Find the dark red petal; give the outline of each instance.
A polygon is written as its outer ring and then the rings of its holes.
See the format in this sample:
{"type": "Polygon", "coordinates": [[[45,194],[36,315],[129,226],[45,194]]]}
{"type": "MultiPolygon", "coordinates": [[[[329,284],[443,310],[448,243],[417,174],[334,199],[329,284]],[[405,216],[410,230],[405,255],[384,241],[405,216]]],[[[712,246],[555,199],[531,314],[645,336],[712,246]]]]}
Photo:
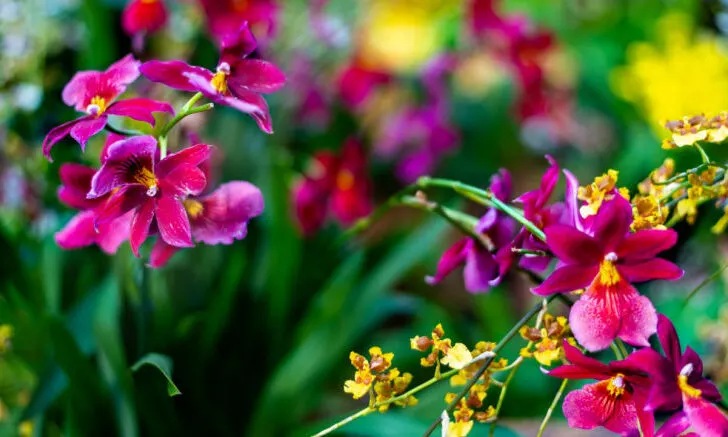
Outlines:
{"type": "Polygon", "coordinates": [[[577,348],[568,343],[568,341],[564,340],[563,345],[566,360],[570,363],[579,367],[592,373],[594,379],[602,379],[610,374],[609,366],[591,357],[589,357],[584,354],[577,348]],[[602,374],[602,378],[598,377],[602,374]]]}
{"type": "Polygon", "coordinates": [[[209,83],[213,76],[213,73],[206,69],[199,67],[190,65],[178,60],[168,61],[158,61],[154,60],[143,63],[139,68],[141,74],[151,81],[164,84],[172,88],[190,92],[197,92],[198,90],[189,80],[186,74],[195,74],[200,76],[209,83]]]}
{"type": "Polygon", "coordinates": [[[80,145],[82,150],[84,150],[88,139],[103,130],[107,122],[107,118],[104,114],[96,118],[88,118],[82,121],[82,119],[77,120],[78,122],[72,128],[70,132],[71,137],[75,139],[80,145]]]}
{"type": "Polygon", "coordinates": [[[608,419],[603,425],[606,429],[621,435],[630,436],[639,436],[639,429],[637,409],[631,395],[627,391],[624,394],[613,401],[613,407],[610,415],[608,419]]]}
{"type": "Polygon", "coordinates": [[[189,220],[185,209],[181,202],[173,196],[163,194],[157,200],[155,212],[160,234],[166,243],[178,247],[194,247],[191,238],[191,232],[189,220]]]}
{"type": "Polygon", "coordinates": [[[613,200],[603,203],[598,212],[595,218],[594,225],[594,238],[599,241],[605,253],[615,251],[620,244],[626,237],[633,219],[631,204],[620,195],[615,195],[613,200]]]}
{"type": "Polygon", "coordinates": [[[105,114],[128,117],[138,121],[142,121],[154,126],[156,122],[153,112],[165,112],[173,115],[174,111],[170,103],[142,98],[133,98],[116,102],[108,107],[105,114]]]}
{"type": "Polygon", "coordinates": [[[51,129],[45,138],[42,145],[42,150],[47,159],[52,162],[50,152],[53,146],[67,135],[69,135],[74,126],[80,122],[90,119],[90,117],[84,117],[67,122],[51,129]]]}
{"type": "Polygon", "coordinates": [[[144,242],[148,236],[150,228],[154,215],[156,201],[152,198],[148,198],[141,206],[135,210],[131,223],[130,242],[131,248],[135,256],[139,257],[138,249],[144,242]]]}
{"type": "Polygon", "coordinates": [[[564,293],[578,290],[587,287],[595,278],[599,272],[599,266],[566,265],[558,268],[550,275],[538,286],[531,289],[531,292],[542,296],[546,296],[557,293],[564,293]]]}
{"type": "Polygon", "coordinates": [[[142,165],[153,173],[153,162],[158,152],[156,140],[151,136],[134,136],[111,145],[107,150],[107,159],[91,180],[91,188],[87,196],[89,198],[96,198],[104,195],[121,185],[137,183],[129,172],[130,165],[142,165]]]}
{"type": "Polygon", "coordinates": [[[676,265],[666,260],[659,258],[654,258],[649,260],[632,263],[620,263],[615,266],[620,274],[630,282],[635,283],[658,279],[671,280],[675,280],[679,279],[683,276],[684,271],[676,265]]]}
{"type": "Polygon", "coordinates": [[[266,61],[255,59],[245,59],[237,62],[228,80],[228,85],[233,93],[236,95],[238,90],[248,91],[258,93],[269,93],[274,92],[282,88],[286,80],[285,74],[274,64],[266,61]]]}
{"type": "Polygon", "coordinates": [[[140,186],[129,185],[122,187],[108,198],[104,204],[100,205],[96,211],[95,226],[98,228],[100,224],[116,219],[142,204],[148,197],[144,188],[140,186]]]}
{"type": "Polygon", "coordinates": [[[646,230],[631,234],[619,245],[616,251],[619,259],[628,262],[640,261],[653,258],[659,253],[669,249],[675,245],[677,241],[677,234],[673,229],[661,230],[652,229],[654,230],[646,230]]]}
{"type": "Polygon", "coordinates": [[[685,431],[690,427],[690,420],[685,412],[680,411],[672,415],[662,426],[655,435],[655,437],[669,437],[682,436],[685,431]]]}
{"type": "Polygon", "coordinates": [[[680,366],[682,355],[682,351],[679,338],[673,324],[666,316],[659,314],[658,316],[657,333],[660,343],[667,358],[674,364],[676,372],[678,372],[682,369],[677,367],[680,366]]]}
{"type": "Polygon", "coordinates": [[[161,238],[157,238],[151,252],[149,260],[149,266],[153,268],[160,268],[166,265],[169,260],[179,249],[179,248],[169,245],[161,238]]]}
{"type": "Polygon", "coordinates": [[[160,186],[166,195],[173,195],[184,198],[191,195],[199,195],[205,188],[207,183],[204,172],[197,167],[189,164],[181,164],[176,167],[160,181],[160,186]]]}
{"type": "Polygon", "coordinates": [[[550,250],[561,260],[569,264],[588,265],[598,265],[603,259],[605,253],[597,240],[573,227],[561,224],[557,224],[547,227],[544,231],[546,235],[546,242],[550,250]]]}
{"type": "Polygon", "coordinates": [[[212,150],[212,146],[205,144],[196,144],[196,145],[183,149],[175,153],[170,154],[160,161],[157,165],[155,172],[160,178],[164,178],[169,173],[182,163],[194,166],[198,166],[209,158],[212,150]]]}

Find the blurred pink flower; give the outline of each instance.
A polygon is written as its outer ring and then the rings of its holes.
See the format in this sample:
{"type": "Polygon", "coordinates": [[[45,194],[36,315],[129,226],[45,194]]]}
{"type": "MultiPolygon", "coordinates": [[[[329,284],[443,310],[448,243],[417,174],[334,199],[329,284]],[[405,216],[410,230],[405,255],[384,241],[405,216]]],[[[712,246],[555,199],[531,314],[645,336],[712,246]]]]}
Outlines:
{"type": "Polygon", "coordinates": [[[219,42],[223,41],[231,35],[236,35],[243,24],[248,23],[257,37],[265,41],[273,37],[276,31],[279,8],[276,0],[198,0],[204,11],[208,30],[219,42]]]}
{"type": "Polygon", "coordinates": [[[93,177],[87,199],[94,199],[111,194],[94,221],[97,226],[123,215],[133,210],[130,233],[130,241],[133,252],[138,257],[138,250],[149,234],[154,220],[162,238],[170,245],[180,247],[192,247],[190,223],[182,201],[186,198],[201,193],[206,185],[206,177],[197,166],[210,157],[210,145],[199,144],[169,155],[160,160],[156,140],[150,136],[137,136],[116,142],[109,147],[107,159],[93,177]]]}
{"type": "Polygon", "coordinates": [[[371,182],[367,173],[364,149],[357,140],[350,138],[345,143],[339,156],[327,151],[322,151],[315,154],[305,175],[296,182],[293,189],[293,202],[297,220],[304,233],[309,234],[319,229],[330,212],[338,222],[346,226],[369,214],[372,210],[371,195],[371,182]]]}
{"type": "Polygon", "coordinates": [[[163,0],[130,0],[122,14],[122,28],[133,40],[134,46],[138,51],[142,47],[144,37],[160,30],[167,23],[167,10],[163,0]]]}
{"type": "Polygon", "coordinates": [[[87,115],[53,128],[48,134],[44,140],[42,148],[46,157],[51,161],[50,154],[51,148],[64,137],[70,134],[80,145],[83,151],[89,138],[104,129],[108,120],[108,115],[125,116],[154,125],[156,121],[152,112],[161,112],[174,113],[172,106],[168,103],[142,98],[135,98],[119,101],[114,100],[125,91],[127,86],[137,79],[139,75],[139,63],[130,54],[113,64],[105,71],[85,71],[77,73],[65,87],[62,94],[64,103],[87,115]]]}
{"type": "Polygon", "coordinates": [[[342,101],[349,109],[354,110],[361,109],[376,88],[381,85],[388,83],[392,80],[392,76],[386,72],[367,67],[355,58],[351,63],[343,68],[339,74],[337,82],[338,93],[342,101]]]}
{"type": "Polygon", "coordinates": [[[151,81],[161,83],[172,88],[190,92],[199,92],[214,103],[229,106],[252,116],[262,130],[267,133],[272,133],[272,122],[266,101],[260,94],[278,91],[285,84],[285,75],[273,63],[248,57],[256,47],[256,40],[245,23],[236,34],[230,34],[222,40],[222,51],[215,73],[202,67],[192,66],[182,61],[148,61],[141,65],[140,72],[151,81]]]}

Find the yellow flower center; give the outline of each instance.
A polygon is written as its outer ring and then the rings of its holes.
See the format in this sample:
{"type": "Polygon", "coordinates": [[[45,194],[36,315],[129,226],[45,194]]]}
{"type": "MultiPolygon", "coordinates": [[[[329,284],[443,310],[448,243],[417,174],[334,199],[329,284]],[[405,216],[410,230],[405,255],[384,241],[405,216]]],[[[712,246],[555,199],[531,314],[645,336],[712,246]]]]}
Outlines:
{"type": "Polygon", "coordinates": [[[98,96],[94,96],[91,100],[89,104],[86,108],[86,112],[91,115],[97,117],[104,113],[107,107],[107,101],[105,98],[98,96]]]}
{"type": "Polygon", "coordinates": [[[202,203],[196,200],[192,199],[185,199],[183,202],[186,211],[189,216],[194,219],[199,217],[204,211],[204,207],[202,203]]]}
{"type": "Polygon", "coordinates": [[[606,255],[604,259],[600,265],[599,273],[598,277],[601,284],[605,286],[612,286],[618,283],[621,279],[620,275],[614,264],[617,258],[613,252],[606,255]]]}
{"type": "Polygon", "coordinates": [[[347,170],[343,170],[338,173],[336,183],[337,186],[340,190],[345,191],[350,190],[354,185],[354,176],[351,171],[347,170]]]}
{"type": "Polygon", "coordinates": [[[158,189],[158,182],[153,172],[146,167],[142,167],[135,172],[133,178],[136,182],[148,188],[146,194],[151,197],[156,196],[158,189]]]}
{"type": "Polygon", "coordinates": [[[607,386],[607,391],[611,396],[616,398],[624,394],[626,385],[624,379],[624,374],[619,373],[610,379],[607,386]]]}
{"type": "Polygon", "coordinates": [[[221,94],[225,94],[228,90],[227,81],[227,74],[223,71],[217,71],[211,80],[211,84],[215,89],[217,91],[221,94]]]}
{"type": "Polygon", "coordinates": [[[683,393],[689,397],[694,398],[700,398],[702,391],[692,386],[687,382],[689,376],[693,370],[693,365],[690,363],[684,366],[677,378],[678,386],[683,393]]]}

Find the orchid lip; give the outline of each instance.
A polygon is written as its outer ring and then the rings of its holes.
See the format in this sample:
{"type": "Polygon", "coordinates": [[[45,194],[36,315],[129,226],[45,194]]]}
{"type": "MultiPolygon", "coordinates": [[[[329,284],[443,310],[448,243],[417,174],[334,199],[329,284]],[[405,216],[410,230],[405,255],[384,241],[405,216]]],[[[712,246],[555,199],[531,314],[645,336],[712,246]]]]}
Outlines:
{"type": "Polygon", "coordinates": [[[614,252],[610,252],[606,254],[604,258],[605,261],[614,262],[618,260],[618,257],[616,253],[614,252]]]}

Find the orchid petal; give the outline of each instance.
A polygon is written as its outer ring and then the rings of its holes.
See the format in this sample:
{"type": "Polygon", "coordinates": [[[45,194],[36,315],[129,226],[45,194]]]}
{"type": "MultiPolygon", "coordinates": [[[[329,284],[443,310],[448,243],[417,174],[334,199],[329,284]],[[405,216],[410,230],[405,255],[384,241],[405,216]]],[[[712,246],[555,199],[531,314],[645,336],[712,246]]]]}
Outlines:
{"type": "Polygon", "coordinates": [[[549,248],[559,259],[570,264],[587,265],[596,265],[601,262],[605,254],[598,240],[572,227],[561,224],[557,224],[547,227],[544,231],[546,235],[546,241],[549,248]]]}
{"type": "Polygon", "coordinates": [[[139,67],[140,73],[153,82],[161,83],[172,88],[190,92],[195,92],[200,91],[194,84],[190,83],[187,75],[192,74],[198,76],[209,84],[213,77],[213,73],[204,68],[190,65],[178,60],[168,61],[158,61],[155,60],[146,62],[139,67]]]}
{"type": "Polygon", "coordinates": [[[645,261],[639,261],[635,263],[622,263],[615,265],[620,274],[630,282],[635,283],[658,279],[671,280],[675,280],[679,279],[683,276],[684,271],[672,262],[659,258],[655,258],[645,261]]]}
{"type": "Polygon", "coordinates": [[[145,122],[153,126],[157,123],[153,113],[156,112],[162,112],[174,114],[174,110],[169,103],[143,98],[133,98],[116,102],[109,106],[105,113],[112,115],[128,117],[138,121],[145,122]]]}
{"type": "Polygon", "coordinates": [[[602,204],[594,220],[594,238],[601,243],[605,253],[615,251],[620,244],[626,237],[633,219],[631,204],[624,198],[620,195],[616,195],[612,200],[602,204]]]}
{"type": "Polygon", "coordinates": [[[618,247],[616,251],[618,257],[626,262],[632,262],[652,259],[659,253],[669,249],[675,245],[677,241],[677,233],[671,229],[662,230],[652,229],[637,232],[629,235],[625,239],[618,247]]]}
{"type": "Polygon", "coordinates": [[[550,275],[538,286],[531,289],[532,293],[543,296],[547,296],[557,293],[564,293],[579,290],[588,286],[595,278],[598,275],[599,269],[598,265],[591,266],[571,265],[565,265],[558,268],[550,275]]]}
{"type": "Polygon", "coordinates": [[[155,212],[157,223],[161,236],[167,244],[178,247],[194,247],[191,238],[191,230],[189,220],[185,209],[181,202],[173,196],[162,193],[157,200],[155,212]]]}
{"type": "Polygon", "coordinates": [[[242,90],[257,93],[269,93],[274,92],[282,88],[286,81],[285,74],[274,64],[266,61],[255,59],[245,59],[237,62],[228,80],[228,84],[233,94],[237,94],[237,90],[242,90]]]}

